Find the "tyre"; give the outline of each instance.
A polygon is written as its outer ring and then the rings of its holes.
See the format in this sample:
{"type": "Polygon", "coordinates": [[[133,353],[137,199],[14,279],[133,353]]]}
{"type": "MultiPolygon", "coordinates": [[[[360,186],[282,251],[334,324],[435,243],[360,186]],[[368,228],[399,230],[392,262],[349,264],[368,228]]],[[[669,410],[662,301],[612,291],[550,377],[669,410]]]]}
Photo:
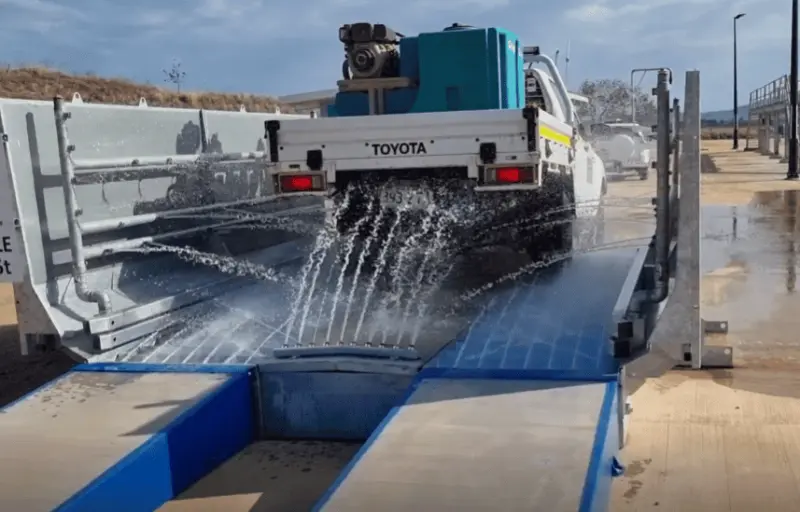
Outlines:
{"type": "Polygon", "coordinates": [[[573,249],[573,233],[575,217],[575,202],[573,188],[566,177],[556,177],[548,178],[549,175],[545,177],[545,181],[541,195],[541,207],[540,212],[542,228],[537,230],[525,250],[533,261],[542,261],[559,254],[568,255],[573,249]]]}
{"type": "Polygon", "coordinates": [[[606,174],[610,180],[616,181],[620,181],[626,179],[622,171],[622,167],[620,162],[615,162],[610,163],[610,171],[606,174]]]}
{"type": "Polygon", "coordinates": [[[390,280],[388,275],[393,265],[396,251],[392,250],[402,236],[396,233],[393,246],[383,254],[390,230],[398,213],[389,211],[381,215],[374,211],[370,211],[368,195],[351,192],[349,204],[344,208],[340,199],[334,200],[332,211],[339,215],[330,214],[328,220],[328,229],[335,227],[335,233],[345,246],[338,254],[338,264],[343,266],[346,275],[360,279],[371,278],[378,270],[382,255],[384,260],[383,270],[378,277],[379,287],[385,288],[390,280]],[[348,249],[345,245],[352,245],[351,257],[346,262],[344,256],[348,249]]]}
{"type": "Polygon", "coordinates": [[[171,207],[175,208],[181,205],[183,198],[184,194],[181,187],[175,184],[172,184],[167,188],[165,196],[167,202],[171,207]]]}
{"type": "Polygon", "coordinates": [[[330,229],[334,228],[338,235],[344,237],[353,234],[358,227],[360,235],[368,236],[371,228],[371,218],[364,222],[359,222],[364,216],[368,215],[368,204],[367,197],[363,194],[354,191],[350,193],[348,204],[344,206],[344,194],[337,194],[331,199],[326,200],[326,226],[330,229]]]}
{"type": "Polygon", "coordinates": [[[645,170],[640,170],[638,174],[639,174],[639,179],[643,181],[648,179],[648,176],[649,174],[647,169],[643,169],[645,170]]]}
{"type": "Polygon", "coordinates": [[[337,255],[338,264],[345,266],[345,275],[352,276],[356,272],[359,260],[363,253],[364,260],[358,274],[371,272],[378,251],[375,247],[381,245],[374,242],[370,243],[375,217],[363,218],[369,215],[366,202],[360,195],[352,194],[348,206],[343,206],[341,197],[335,197],[326,204],[326,229],[332,231],[339,240],[342,248],[337,255]],[[348,250],[348,245],[352,246],[350,257],[346,262],[344,258],[348,250]]]}

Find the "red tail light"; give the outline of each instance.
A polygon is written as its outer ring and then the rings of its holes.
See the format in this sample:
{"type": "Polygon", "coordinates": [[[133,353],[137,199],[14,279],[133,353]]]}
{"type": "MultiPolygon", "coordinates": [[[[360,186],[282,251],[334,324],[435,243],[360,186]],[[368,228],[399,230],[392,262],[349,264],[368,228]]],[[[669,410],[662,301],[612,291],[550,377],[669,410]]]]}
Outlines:
{"type": "Polygon", "coordinates": [[[518,168],[497,168],[496,171],[496,181],[500,183],[518,183],[522,181],[522,171],[518,168]]]}
{"type": "Polygon", "coordinates": [[[524,185],[535,183],[535,174],[533,168],[529,167],[498,167],[496,168],[490,167],[483,170],[483,185],[513,185],[517,184],[524,185]]]}
{"type": "Polygon", "coordinates": [[[302,176],[283,176],[281,179],[281,188],[285,191],[309,191],[313,189],[313,180],[311,176],[300,175],[302,176]]]}
{"type": "Polygon", "coordinates": [[[323,174],[284,174],[279,177],[279,182],[280,192],[284,193],[299,192],[306,192],[321,191],[325,190],[325,183],[323,174]]]}

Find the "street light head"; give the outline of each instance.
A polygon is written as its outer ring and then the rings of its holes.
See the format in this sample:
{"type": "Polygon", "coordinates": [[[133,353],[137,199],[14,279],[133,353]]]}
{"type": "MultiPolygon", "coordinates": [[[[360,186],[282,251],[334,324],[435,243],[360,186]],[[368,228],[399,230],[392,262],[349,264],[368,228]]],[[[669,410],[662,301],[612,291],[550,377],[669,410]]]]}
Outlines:
{"type": "Polygon", "coordinates": [[[734,20],[737,20],[745,16],[747,14],[745,13],[738,13],[734,18],[734,20]]]}

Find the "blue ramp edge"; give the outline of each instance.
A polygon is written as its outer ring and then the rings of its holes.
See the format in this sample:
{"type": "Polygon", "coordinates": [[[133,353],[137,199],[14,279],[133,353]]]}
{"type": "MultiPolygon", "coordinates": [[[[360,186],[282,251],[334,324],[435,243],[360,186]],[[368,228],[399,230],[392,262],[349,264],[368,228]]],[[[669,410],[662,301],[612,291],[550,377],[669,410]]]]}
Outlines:
{"type": "MultiPolygon", "coordinates": [[[[605,379],[594,384],[603,386],[602,398],[598,408],[591,448],[583,480],[577,484],[580,489],[580,501],[575,512],[608,512],[613,477],[619,476],[619,464],[617,458],[619,447],[618,433],[617,402],[619,398],[619,382],[615,379],[605,379]]],[[[311,512],[324,512],[330,504],[332,499],[352,475],[354,471],[385,434],[405,407],[408,407],[418,389],[427,383],[448,380],[441,374],[430,379],[420,378],[409,389],[403,400],[391,410],[330,487],[315,505],[311,512]]],[[[564,385],[592,384],[592,382],[577,378],[574,382],[562,381],[564,385]]],[[[392,503],[387,502],[384,508],[393,511],[392,503]]],[[[468,381],[482,378],[477,375],[468,377],[468,381]]],[[[516,378],[522,380],[524,376],[517,374],[516,378]]],[[[508,379],[494,379],[490,377],[487,381],[508,379]]],[[[456,382],[460,379],[454,378],[451,382],[456,382]]],[[[538,454],[528,454],[534,458],[538,454]]],[[[540,381],[546,386],[546,381],[540,381]]],[[[514,378],[509,375],[503,377],[514,378]]],[[[336,510],[343,509],[337,506],[336,510]]]]}
{"type": "Polygon", "coordinates": [[[617,476],[617,456],[619,449],[619,436],[616,428],[619,421],[617,404],[620,388],[618,382],[608,382],[599,414],[589,466],[588,466],[582,492],[579,512],[606,512],[609,507],[612,479],[617,476]]]}
{"type": "Polygon", "coordinates": [[[243,367],[191,367],[172,367],[153,365],[88,364],[79,366],[74,372],[125,372],[134,373],[165,372],[180,373],[184,372],[229,373],[229,378],[216,388],[208,392],[193,405],[182,412],[143,443],[58,507],[57,512],[102,512],[106,511],[127,512],[151,512],[178,495],[229,458],[253,442],[255,435],[251,370],[243,367]]]}
{"type": "Polygon", "coordinates": [[[630,273],[640,271],[633,267],[640,248],[625,248],[577,255],[566,265],[530,276],[495,294],[461,336],[446,346],[423,367],[422,375],[426,377],[472,375],[496,376],[509,372],[556,380],[566,377],[581,380],[604,380],[620,371],[613,354],[609,336],[613,333],[612,314],[630,273]]]}

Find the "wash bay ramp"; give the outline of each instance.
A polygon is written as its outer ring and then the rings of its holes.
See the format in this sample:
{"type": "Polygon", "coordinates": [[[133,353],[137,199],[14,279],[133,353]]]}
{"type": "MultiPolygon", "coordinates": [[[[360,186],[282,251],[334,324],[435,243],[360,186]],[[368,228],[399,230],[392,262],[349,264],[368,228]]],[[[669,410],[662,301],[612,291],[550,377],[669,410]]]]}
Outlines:
{"type": "MultiPolygon", "coordinates": [[[[369,433],[365,445],[317,503],[315,510],[407,510],[410,505],[429,510],[605,510],[619,442],[618,384],[607,335],[615,310],[643,249],[630,248],[578,256],[559,270],[524,279],[498,292],[470,327],[410,376],[410,384],[369,433]],[[569,293],[590,274],[598,285],[583,294],[569,293]]],[[[258,439],[264,411],[281,414],[275,403],[286,400],[291,390],[274,385],[280,376],[268,362],[252,366],[180,365],[128,363],[87,363],[3,409],[0,420],[0,509],[39,511],[150,511],[174,498],[258,439]]],[[[309,372],[328,378],[294,396],[304,412],[283,419],[300,431],[312,422],[345,422],[341,407],[331,414],[331,392],[339,393],[339,404],[347,403],[347,380],[353,373],[309,372]]],[[[362,393],[352,396],[370,416],[382,406],[362,393]]],[[[361,387],[380,388],[383,374],[361,374],[361,387]]],[[[289,373],[304,375],[298,367],[289,373]]]]}
{"type": "Polygon", "coordinates": [[[317,511],[396,510],[429,510],[584,511],[606,510],[612,477],[620,470],[616,457],[620,444],[620,392],[619,367],[611,348],[609,329],[621,303],[627,305],[645,248],[627,248],[577,256],[563,268],[525,279],[497,294],[468,330],[424,366],[401,404],[392,410],[318,504],[317,511]]]}
{"type": "MultiPolygon", "coordinates": [[[[442,338],[434,354],[400,364],[385,357],[352,357],[343,365],[335,356],[279,358],[267,350],[257,364],[227,366],[107,361],[86,364],[3,409],[0,415],[0,510],[148,511],[157,509],[258,439],[311,437],[308,432],[344,432],[366,443],[316,503],[314,510],[450,510],[607,510],[611,478],[621,470],[615,458],[623,436],[626,363],[651,349],[649,338],[658,315],[667,316],[674,302],[645,304],[639,299],[655,295],[655,263],[673,265],[661,275],[665,291],[679,290],[677,277],[686,266],[672,231],[661,231],[661,259],[652,258],[653,244],[575,254],[568,263],[491,288],[458,336],[442,338]]],[[[275,217],[280,209],[314,208],[312,202],[277,206],[259,168],[263,163],[263,117],[181,110],[77,105],[67,106],[77,176],[66,171],[51,104],[0,101],[0,129],[6,137],[0,171],[12,180],[0,205],[17,217],[1,227],[17,249],[14,274],[2,276],[14,283],[24,351],[56,347],[83,361],[93,361],[175,324],[178,313],[227,293],[240,293],[242,283],[190,264],[168,266],[166,256],[140,251],[152,242],[184,240],[188,232],[201,250],[237,256],[270,267],[305,260],[303,250],[274,253],[277,247],[301,243],[302,236],[242,236],[229,228],[242,222],[239,210],[275,217]],[[219,202],[175,210],[175,186],[187,193],[214,191],[219,202]],[[196,281],[172,280],[180,271],[198,276],[196,281]],[[208,217],[212,208],[231,217],[208,217]],[[223,143],[225,154],[212,149],[223,143]]],[[[678,359],[673,349],[689,338],[673,335],[661,347],[672,365],[678,359]]],[[[692,226],[692,203],[680,207],[681,221],[660,226],[692,226]]],[[[688,313],[676,309],[673,325],[687,324],[688,313]]],[[[684,165],[680,179],[692,174],[684,165]]],[[[676,303],[690,308],[693,300],[676,303]]]]}

